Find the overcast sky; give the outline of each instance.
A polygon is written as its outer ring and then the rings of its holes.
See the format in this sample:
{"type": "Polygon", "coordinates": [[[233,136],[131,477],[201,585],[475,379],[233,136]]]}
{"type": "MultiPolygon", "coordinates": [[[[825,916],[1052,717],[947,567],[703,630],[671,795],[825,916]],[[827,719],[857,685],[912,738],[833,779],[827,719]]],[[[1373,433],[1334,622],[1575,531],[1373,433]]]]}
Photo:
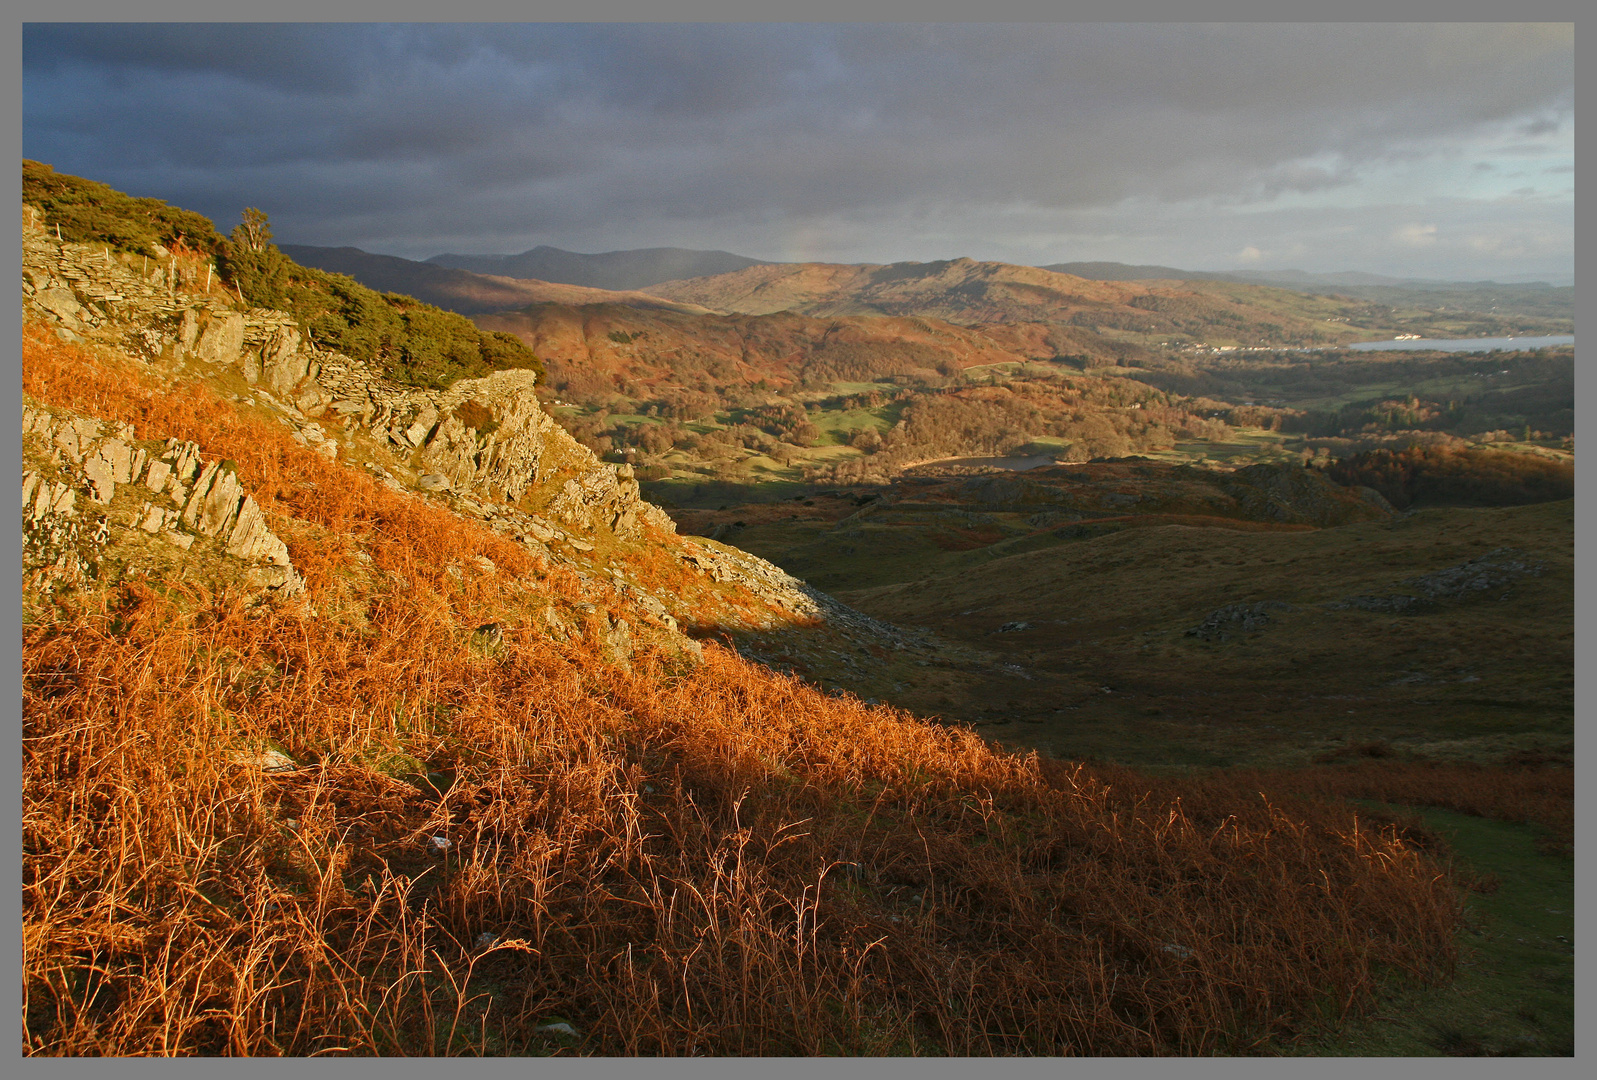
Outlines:
{"type": "Polygon", "coordinates": [[[70,172],[209,214],[226,233],[247,204],[268,211],[279,242],[351,246],[418,259],[439,253],[515,253],[541,243],[584,252],[656,246],[724,249],[765,260],[871,262],[969,257],[1032,264],[1098,259],[1212,270],[1295,268],[1460,279],[1568,278],[1573,268],[1572,26],[1568,25],[481,25],[32,25],[24,29],[24,154],[70,172]]]}

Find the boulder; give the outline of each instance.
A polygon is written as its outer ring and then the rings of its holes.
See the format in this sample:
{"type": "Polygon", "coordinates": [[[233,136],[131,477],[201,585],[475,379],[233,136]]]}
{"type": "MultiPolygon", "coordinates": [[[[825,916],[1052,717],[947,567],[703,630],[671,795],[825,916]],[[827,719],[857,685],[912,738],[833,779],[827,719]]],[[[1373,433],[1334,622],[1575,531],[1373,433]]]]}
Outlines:
{"type": "Polygon", "coordinates": [[[294,405],[308,416],[319,417],[325,413],[330,396],[318,383],[313,380],[306,384],[294,398],[294,405]]]}
{"type": "Polygon", "coordinates": [[[56,317],[60,321],[70,326],[79,326],[83,309],[70,290],[56,287],[37,290],[32,298],[37,305],[56,317]]]}
{"type": "Polygon", "coordinates": [[[1236,632],[1251,632],[1261,630],[1271,622],[1270,612],[1288,612],[1293,610],[1291,605],[1278,601],[1264,601],[1255,603],[1234,603],[1215,610],[1200,624],[1185,631],[1185,636],[1195,636],[1205,640],[1225,642],[1236,632]]]}
{"type": "Polygon", "coordinates": [[[438,410],[430,404],[423,407],[414,420],[404,431],[405,440],[411,445],[418,447],[422,446],[437,423],[439,418],[438,410]]]}
{"type": "Polygon", "coordinates": [[[237,359],[243,347],[245,332],[245,321],[243,316],[235,312],[214,312],[194,344],[194,353],[200,360],[215,364],[228,363],[237,359]]]}

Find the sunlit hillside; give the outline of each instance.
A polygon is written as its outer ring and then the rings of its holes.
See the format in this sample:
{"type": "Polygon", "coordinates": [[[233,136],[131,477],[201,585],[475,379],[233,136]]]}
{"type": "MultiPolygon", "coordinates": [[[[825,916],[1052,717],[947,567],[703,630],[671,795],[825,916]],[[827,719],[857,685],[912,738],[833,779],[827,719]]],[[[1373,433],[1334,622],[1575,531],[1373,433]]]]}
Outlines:
{"type": "Polygon", "coordinates": [[[1315,774],[1153,773],[1005,749],[966,725],[915,714],[757,664],[727,647],[754,634],[814,654],[834,687],[960,649],[858,612],[735,547],[679,534],[622,465],[603,464],[550,420],[533,392],[537,359],[403,297],[381,297],[279,262],[247,229],[180,248],[165,217],[120,240],[107,228],[150,206],[97,202],[59,239],[42,200],[23,209],[23,1029],[29,1055],[1115,1055],[1283,1053],[1457,974],[1470,873],[1450,861],[1447,842],[1408,810],[1342,800],[1407,797],[1517,822],[1565,820],[1569,770],[1531,765],[1461,785],[1459,768],[1366,767],[1315,774]],[[290,311],[249,303],[251,290],[277,287],[290,311]]]}

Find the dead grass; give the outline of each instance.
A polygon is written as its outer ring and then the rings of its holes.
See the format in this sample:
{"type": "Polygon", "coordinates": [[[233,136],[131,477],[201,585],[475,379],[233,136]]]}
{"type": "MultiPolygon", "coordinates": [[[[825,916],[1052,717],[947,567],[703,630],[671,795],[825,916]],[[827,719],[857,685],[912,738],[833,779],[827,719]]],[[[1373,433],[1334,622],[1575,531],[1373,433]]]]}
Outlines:
{"type": "Polygon", "coordinates": [[[306,524],[294,554],[310,585],[305,603],[247,609],[241,596],[191,583],[168,594],[138,583],[84,594],[23,634],[24,1027],[30,1055],[629,1054],[1190,1054],[1255,1052],[1360,1008],[1393,972],[1432,981],[1453,970],[1458,890],[1403,830],[1320,800],[1267,798],[1239,779],[1173,780],[1005,753],[970,734],[813,690],[708,645],[704,666],[676,674],[658,654],[611,667],[591,641],[557,644],[531,630],[529,597],[576,586],[485,530],[325,461],[191,387],[163,395],[86,353],[31,337],[25,344],[24,390],[45,403],[135,423],[142,438],[177,434],[232,460],[265,507],[306,524]],[[368,596],[360,625],[316,613],[357,550],[404,585],[368,596]],[[302,766],[280,775],[230,763],[237,749],[271,741],[302,766]],[[502,573],[460,581],[446,573],[437,553],[488,555],[502,573]],[[462,631],[491,620],[508,628],[493,657],[467,648],[462,631]],[[421,762],[432,782],[396,777],[395,756],[421,762]],[[538,1030],[558,1017],[581,1032],[575,1040],[538,1030]]]}
{"type": "Polygon", "coordinates": [[[1378,742],[1348,748],[1351,761],[1329,762],[1288,772],[1255,774],[1259,786],[1290,790],[1322,798],[1374,800],[1396,804],[1438,807],[1476,816],[1541,826],[1546,830],[1540,845],[1546,850],[1569,853],[1573,850],[1574,814],[1574,769],[1564,762],[1538,760],[1540,754],[1495,765],[1470,762],[1392,761],[1390,747],[1378,742]]]}

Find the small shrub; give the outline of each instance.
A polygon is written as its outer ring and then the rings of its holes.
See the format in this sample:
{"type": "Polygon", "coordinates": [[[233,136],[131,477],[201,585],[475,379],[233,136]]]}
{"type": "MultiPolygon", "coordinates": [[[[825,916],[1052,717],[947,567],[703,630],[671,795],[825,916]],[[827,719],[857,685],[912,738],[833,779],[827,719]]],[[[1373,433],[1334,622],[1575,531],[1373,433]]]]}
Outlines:
{"type": "Polygon", "coordinates": [[[468,428],[475,430],[479,437],[485,437],[498,429],[499,424],[488,407],[473,399],[469,399],[456,406],[453,412],[454,417],[468,428]]]}

